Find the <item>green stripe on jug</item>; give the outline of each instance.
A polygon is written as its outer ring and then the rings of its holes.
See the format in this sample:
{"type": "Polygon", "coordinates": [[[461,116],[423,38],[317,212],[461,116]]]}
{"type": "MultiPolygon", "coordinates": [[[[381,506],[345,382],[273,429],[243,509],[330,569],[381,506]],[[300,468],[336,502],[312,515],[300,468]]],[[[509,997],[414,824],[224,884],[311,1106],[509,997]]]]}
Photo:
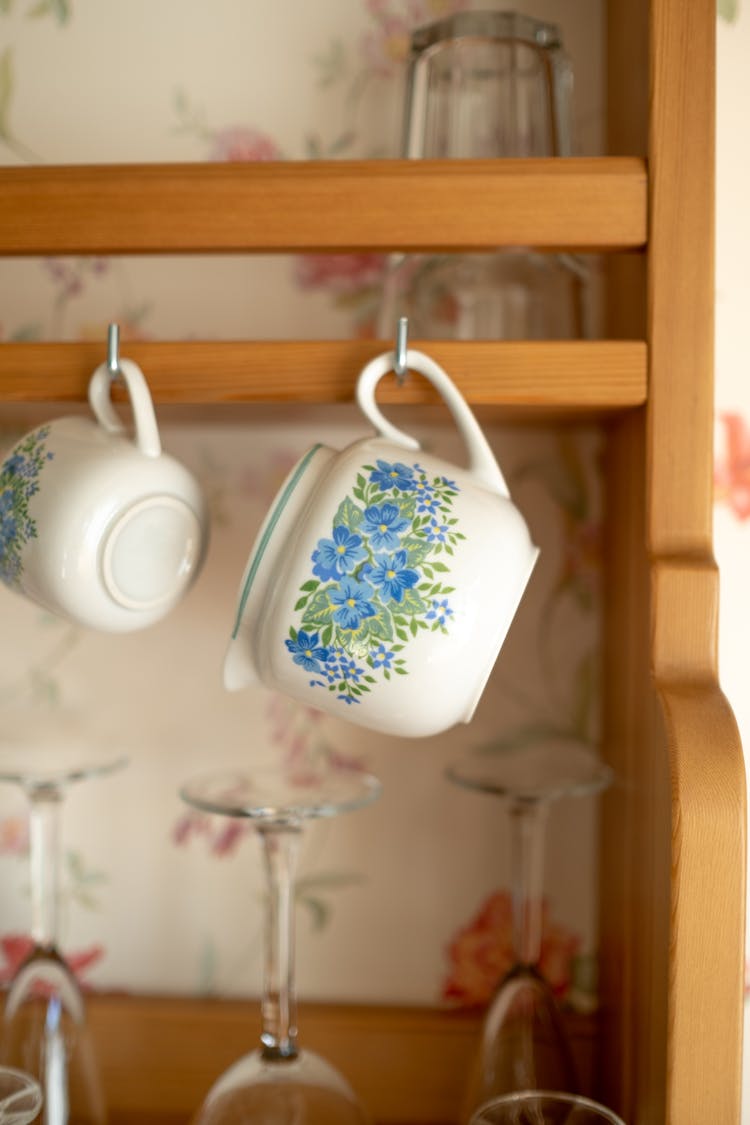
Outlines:
{"type": "Polygon", "coordinates": [[[232,639],[236,638],[252,584],[254,580],[271,536],[294,490],[307,467],[313,455],[322,447],[322,443],[317,443],[311,448],[298,465],[283,491],[272,513],[264,530],[244,585],[238,610],[236,622],[232,634],[232,639]]]}

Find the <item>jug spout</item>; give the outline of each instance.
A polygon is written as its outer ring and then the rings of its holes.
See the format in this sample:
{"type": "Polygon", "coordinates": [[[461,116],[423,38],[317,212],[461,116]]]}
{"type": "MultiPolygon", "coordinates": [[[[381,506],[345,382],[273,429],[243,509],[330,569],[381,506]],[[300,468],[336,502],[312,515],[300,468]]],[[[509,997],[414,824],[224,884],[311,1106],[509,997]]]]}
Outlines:
{"type": "Polygon", "coordinates": [[[261,682],[253,662],[249,659],[247,646],[240,646],[236,644],[230,644],[226,656],[223,669],[223,681],[225,689],[229,691],[238,691],[248,687],[259,686],[261,682]]]}

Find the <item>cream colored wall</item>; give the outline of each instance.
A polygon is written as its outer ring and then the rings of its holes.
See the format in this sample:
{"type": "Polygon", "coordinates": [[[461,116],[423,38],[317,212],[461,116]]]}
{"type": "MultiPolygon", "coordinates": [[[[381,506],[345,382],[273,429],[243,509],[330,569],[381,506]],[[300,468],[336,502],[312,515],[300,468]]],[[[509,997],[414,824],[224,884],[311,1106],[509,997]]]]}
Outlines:
{"type": "MultiPolygon", "coordinates": [[[[188,424],[178,411],[160,412],[165,447],[192,467],[210,497],[214,530],[209,561],[194,591],[168,620],[144,633],[117,637],[79,632],[0,589],[0,699],[29,693],[81,703],[128,745],[132,761],[125,773],[72,790],[67,809],[63,948],[95,957],[86,979],[96,986],[156,991],[253,992],[258,988],[261,881],[255,841],[222,837],[220,826],[186,824],[177,786],[198,769],[228,762],[289,761],[312,747],[356,757],[381,777],[386,788],[377,806],[313,829],[301,864],[306,890],[300,899],[299,983],[303,996],[436,1004],[456,968],[474,967],[468,941],[484,903],[508,892],[507,830],[495,800],[454,790],[443,777],[452,757],[490,738],[522,743],[531,729],[567,728],[596,745],[595,676],[599,618],[599,434],[595,431],[491,430],[500,462],[543,550],[542,561],[473,725],[419,743],[371,735],[337,718],[323,721],[261,690],[228,697],[219,676],[242,568],[255,532],[287,468],[317,439],[338,447],[364,431],[354,409],[249,411],[221,423],[213,411],[188,424]]],[[[7,162],[196,160],[308,155],[313,137],[323,155],[396,154],[406,13],[423,21],[451,4],[427,0],[253,4],[230,0],[174,4],[80,0],[37,6],[30,0],[5,1],[0,9],[0,160],[7,162]]],[[[332,336],[365,330],[376,301],[371,260],[356,261],[349,277],[332,279],[324,261],[314,289],[300,286],[297,261],[284,258],[259,261],[44,261],[0,263],[0,337],[104,338],[107,321],[118,320],[126,336],[332,336]]],[[[553,810],[550,828],[546,965],[565,1000],[585,1009],[595,1001],[595,801],[570,801],[553,810]]],[[[596,2],[523,4],[528,13],[559,20],[576,68],[579,149],[598,151],[600,120],[600,6],[596,2]]],[[[11,970],[28,920],[26,813],[19,793],[3,785],[0,807],[0,972],[11,970]]],[[[411,416],[409,422],[446,458],[462,456],[454,435],[411,416]]],[[[7,444],[32,418],[0,413],[0,444],[7,444]]],[[[507,959],[509,933],[505,922],[490,939],[507,959]]]]}

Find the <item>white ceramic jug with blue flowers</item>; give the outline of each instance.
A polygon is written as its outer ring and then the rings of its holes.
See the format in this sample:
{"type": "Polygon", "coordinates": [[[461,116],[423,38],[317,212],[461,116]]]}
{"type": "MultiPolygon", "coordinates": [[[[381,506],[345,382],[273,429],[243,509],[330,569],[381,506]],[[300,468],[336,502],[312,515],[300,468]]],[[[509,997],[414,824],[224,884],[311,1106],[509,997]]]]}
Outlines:
{"type": "Polygon", "coordinates": [[[129,359],[121,359],[117,370],[129,397],[133,418],[133,434],[129,433],[111,403],[111,375],[107,364],[101,364],[90,378],[88,394],[92,415],[58,418],[39,426],[16,442],[0,465],[0,582],[61,617],[86,628],[106,632],[130,632],[156,623],[175,607],[195,581],[204,560],[208,538],[208,509],[198,482],[183,464],[163,451],[150,393],[141,369],[129,359]]]}
{"type": "Polygon", "coordinates": [[[408,349],[407,367],[424,375],[444,397],[468,450],[468,468],[459,468],[421,450],[418,441],[386,421],[375,401],[375,385],[394,366],[394,353],[377,356],[363,369],[357,384],[357,403],[377,432],[338,452],[318,443],[305,454],[284,482],[255,540],[242,580],[234,624],[224,667],[224,684],[230,691],[260,683],[319,709],[382,732],[409,737],[432,735],[472,718],[539,555],[523,517],[511,500],[502,474],[477,420],[444,370],[426,354],[408,349]]]}

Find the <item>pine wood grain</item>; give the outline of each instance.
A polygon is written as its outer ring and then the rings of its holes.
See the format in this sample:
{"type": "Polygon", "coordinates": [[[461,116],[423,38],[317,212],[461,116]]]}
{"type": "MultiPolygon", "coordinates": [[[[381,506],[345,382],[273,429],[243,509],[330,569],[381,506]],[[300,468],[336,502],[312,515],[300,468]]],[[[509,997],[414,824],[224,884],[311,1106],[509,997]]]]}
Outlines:
{"type": "Polygon", "coordinates": [[[28,255],[331,251],[386,250],[477,250],[501,246],[591,249],[641,247],[646,241],[646,170],[639,158],[560,158],[543,160],[319,162],[78,166],[0,169],[0,255],[28,255]]]}
{"type": "MultiPolygon", "coordinates": [[[[255,1047],[260,1030],[257,999],[228,1000],[93,994],[87,998],[89,1020],[97,1046],[111,1118],[111,1125],[185,1125],[214,1080],[234,1061],[255,1047]]],[[[305,1004],[300,1009],[301,1042],[333,1063],[346,1076],[377,1122],[383,1125],[453,1125],[457,1121],[465,1083],[478,1041],[480,1015],[425,1008],[305,1004]]],[[[590,1089],[597,1018],[568,1014],[567,1022],[584,1083],[590,1089]]]]}
{"type": "MultiPolygon", "coordinates": [[[[141,365],[156,403],[284,402],[352,402],[358,373],[371,357],[393,348],[392,341],[312,341],[290,341],[122,343],[121,352],[141,365]]],[[[642,404],[646,397],[646,348],[642,341],[487,342],[413,341],[410,346],[424,349],[447,370],[469,402],[479,404],[604,411],[642,404]]],[[[105,342],[66,344],[0,344],[0,402],[84,401],[92,370],[106,359],[105,342]]],[[[410,375],[401,386],[392,377],[383,381],[377,395],[384,401],[404,403],[435,403],[437,395],[425,379],[410,375]]]]}
{"type": "Polygon", "coordinates": [[[711,0],[654,0],[651,7],[650,196],[651,234],[648,261],[648,333],[650,348],[648,543],[652,558],[652,669],[663,716],[669,775],[671,856],[666,1096],[667,1121],[676,1125],[738,1121],[740,1111],[746,824],[744,770],[739,736],[730,709],[719,688],[717,658],[718,586],[712,554],[713,474],[715,7],[711,0]]]}
{"type": "Polygon", "coordinates": [[[609,444],[608,533],[611,551],[608,574],[605,747],[622,783],[604,798],[602,926],[606,1087],[626,1120],[645,1125],[737,1125],[740,1118],[741,1037],[745,899],[745,782],[740,738],[732,713],[719,687],[717,661],[718,578],[712,553],[713,313],[713,169],[715,8],[708,0],[610,3],[613,67],[620,80],[609,124],[622,151],[639,151],[641,140],[649,147],[650,230],[645,283],[639,294],[632,277],[613,270],[609,330],[640,332],[645,308],[649,353],[649,395],[645,409],[613,424],[609,444]],[[649,47],[648,123],[643,98],[628,99],[623,48],[639,39],[641,52],[647,30],[649,47]]]}

